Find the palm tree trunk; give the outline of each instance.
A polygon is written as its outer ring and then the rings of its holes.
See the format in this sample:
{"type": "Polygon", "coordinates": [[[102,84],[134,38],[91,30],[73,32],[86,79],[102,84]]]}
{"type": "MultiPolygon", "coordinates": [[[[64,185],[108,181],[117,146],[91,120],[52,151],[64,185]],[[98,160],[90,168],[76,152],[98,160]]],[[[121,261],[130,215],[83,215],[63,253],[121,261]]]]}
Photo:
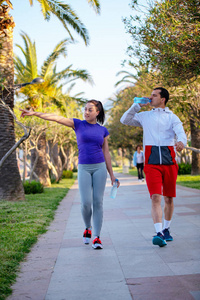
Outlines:
{"type": "MultiPolygon", "coordinates": [[[[195,148],[199,148],[200,142],[200,130],[196,125],[195,127],[195,123],[193,119],[190,119],[191,138],[191,146],[195,148]]],[[[191,174],[194,175],[199,175],[200,173],[200,153],[193,151],[192,152],[192,169],[191,174]]]]}
{"type": "MultiPolygon", "coordinates": [[[[13,53],[13,33],[14,23],[12,18],[8,13],[10,8],[6,5],[1,4],[0,7],[0,75],[0,100],[3,100],[12,110],[14,106],[14,97],[13,86],[14,76],[13,53]]],[[[25,200],[24,191],[17,163],[15,150],[8,158],[0,169],[0,200],[16,201],[21,200],[25,200]]],[[[1,106],[0,111],[0,159],[6,154],[15,143],[14,121],[12,116],[6,108],[1,106]]]]}

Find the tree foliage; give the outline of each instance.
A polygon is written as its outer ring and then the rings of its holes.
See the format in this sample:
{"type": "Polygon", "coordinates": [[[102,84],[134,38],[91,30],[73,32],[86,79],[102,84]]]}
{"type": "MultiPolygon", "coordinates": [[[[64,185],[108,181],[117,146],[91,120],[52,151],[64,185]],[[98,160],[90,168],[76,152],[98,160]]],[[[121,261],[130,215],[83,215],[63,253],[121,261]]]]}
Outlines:
{"type": "MultiPolygon", "coordinates": [[[[146,8],[139,4],[143,1],[136,0],[132,0],[132,9],[135,14],[124,20],[127,31],[132,36],[132,44],[128,47],[129,61],[129,66],[137,69],[146,68],[154,81],[155,82],[161,82],[163,86],[169,90],[171,100],[168,105],[173,111],[179,115],[180,119],[184,122],[185,128],[190,130],[190,134],[191,144],[193,148],[199,148],[200,142],[200,95],[199,90],[200,68],[200,8],[199,1],[195,0],[168,0],[154,1],[146,0],[148,4],[146,8]]],[[[200,170],[200,153],[192,151],[192,175],[199,174],[200,170]]],[[[138,78],[135,80],[139,85],[141,79],[137,71],[138,78]]]]}
{"type": "MultiPolygon", "coordinates": [[[[167,83],[170,85],[177,85],[189,79],[193,79],[200,75],[200,6],[198,0],[165,0],[163,1],[155,2],[154,6],[149,6],[145,15],[138,14],[124,20],[127,31],[131,34],[133,43],[128,49],[128,52],[131,58],[135,59],[137,57],[140,65],[148,65],[152,68],[159,69],[163,74],[167,83]]],[[[132,1],[132,10],[138,9],[139,1],[132,1]]]]}
{"type": "MultiPolygon", "coordinates": [[[[62,41],[56,45],[52,53],[50,53],[42,65],[41,70],[38,71],[36,51],[36,43],[31,41],[27,34],[22,33],[22,37],[24,42],[24,48],[18,45],[22,52],[23,56],[23,61],[19,56],[15,56],[16,82],[22,82],[24,77],[28,82],[32,81],[33,77],[44,77],[44,83],[21,88],[19,96],[23,97],[24,100],[17,103],[21,108],[30,108],[45,112],[60,114],[66,117],[70,117],[81,118],[82,113],[81,110],[83,100],[79,97],[69,95],[77,79],[91,82],[92,81],[90,76],[86,70],[74,70],[71,65],[57,73],[56,65],[60,55],[66,55],[67,40],[62,41]],[[62,91],[65,86],[67,89],[65,93],[62,91]]],[[[48,166],[53,174],[54,180],[59,180],[62,168],[66,165],[65,160],[63,166],[57,161],[61,158],[58,158],[60,149],[65,147],[75,153],[77,148],[75,134],[70,128],[58,124],[54,122],[48,122],[41,119],[32,117],[23,119],[23,123],[32,128],[31,136],[27,143],[27,146],[29,155],[34,152],[36,159],[43,154],[38,147],[40,137],[43,132],[45,132],[45,137],[48,141],[47,146],[46,158],[48,166]]],[[[39,171],[39,167],[34,163],[31,167],[37,167],[37,171],[39,171]]],[[[19,132],[16,130],[18,137],[19,132]]],[[[40,176],[43,174],[40,171],[40,176]]]]}

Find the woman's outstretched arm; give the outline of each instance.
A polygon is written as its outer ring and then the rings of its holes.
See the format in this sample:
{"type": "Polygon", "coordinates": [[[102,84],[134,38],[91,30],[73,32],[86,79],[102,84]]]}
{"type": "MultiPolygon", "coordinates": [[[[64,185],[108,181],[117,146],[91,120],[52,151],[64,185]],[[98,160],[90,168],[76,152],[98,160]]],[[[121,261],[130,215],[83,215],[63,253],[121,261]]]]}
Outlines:
{"type": "Polygon", "coordinates": [[[66,118],[52,113],[48,113],[36,112],[23,109],[20,109],[21,113],[21,117],[30,116],[35,116],[48,121],[53,121],[66,126],[70,127],[74,129],[74,123],[73,119],[69,118],[66,118]]]}

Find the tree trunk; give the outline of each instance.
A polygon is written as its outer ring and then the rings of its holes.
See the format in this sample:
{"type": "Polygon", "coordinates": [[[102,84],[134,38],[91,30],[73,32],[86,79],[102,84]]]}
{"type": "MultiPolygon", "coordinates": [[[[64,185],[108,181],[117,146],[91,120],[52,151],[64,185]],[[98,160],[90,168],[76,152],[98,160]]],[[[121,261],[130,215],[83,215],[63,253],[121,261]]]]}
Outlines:
{"type": "MultiPolygon", "coordinates": [[[[46,149],[47,145],[46,144],[46,134],[47,133],[43,132],[40,137],[38,141],[38,143],[39,157],[35,168],[34,171],[39,178],[41,183],[45,186],[51,186],[51,180],[50,182],[48,163],[47,165],[46,149]]],[[[31,151],[31,166],[33,167],[34,162],[36,157],[36,149],[31,151]]],[[[34,174],[33,177],[34,179],[34,174]]]]}
{"type": "Polygon", "coordinates": [[[57,182],[58,181],[61,179],[62,175],[62,164],[61,159],[59,155],[59,152],[58,143],[54,144],[52,141],[48,141],[49,149],[49,153],[50,159],[53,164],[54,165],[58,175],[58,178],[55,178],[57,182]]]}
{"type": "MultiPolygon", "coordinates": [[[[195,126],[195,124],[194,120],[190,119],[191,138],[191,146],[195,148],[199,148],[200,142],[200,130],[199,128],[195,126]]],[[[200,173],[200,153],[199,153],[192,151],[192,168],[191,175],[199,175],[200,173]]]]}
{"type": "Polygon", "coordinates": [[[73,146],[70,144],[69,143],[67,147],[65,147],[65,152],[67,156],[67,161],[66,168],[67,170],[71,170],[73,167],[72,168],[73,164],[73,159],[75,151],[74,150],[73,146]]]}
{"type": "MultiPolygon", "coordinates": [[[[13,88],[14,76],[13,53],[13,31],[14,23],[12,17],[10,17],[8,13],[9,9],[7,5],[0,4],[0,9],[0,75],[0,79],[2,86],[0,86],[0,97],[12,110],[14,106],[14,97],[13,88]]],[[[0,200],[16,201],[21,200],[25,200],[24,191],[17,163],[16,154],[15,150],[8,158],[0,169],[0,200]]],[[[12,116],[9,111],[1,106],[0,109],[0,159],[6,154],[15,143],[14,121],[12,116]]]]}

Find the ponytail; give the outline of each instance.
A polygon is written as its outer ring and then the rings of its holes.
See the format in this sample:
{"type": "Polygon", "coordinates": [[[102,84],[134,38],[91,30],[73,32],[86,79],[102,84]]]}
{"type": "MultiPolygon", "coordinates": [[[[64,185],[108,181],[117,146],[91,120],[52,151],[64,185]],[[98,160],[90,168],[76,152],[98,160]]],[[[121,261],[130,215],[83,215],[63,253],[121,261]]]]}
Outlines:
{"type": "Polygon", "coordinates": [[[99,113],[97,117],[97,121],[101,124],[103,125],[105,119],[105,115],[103,106],[101,102],[97,100],[91,99],[93,100],[90,100],[86,103],[92,103],[96,106],[97,110],[98,112],[99,110],[99,113]]]}

